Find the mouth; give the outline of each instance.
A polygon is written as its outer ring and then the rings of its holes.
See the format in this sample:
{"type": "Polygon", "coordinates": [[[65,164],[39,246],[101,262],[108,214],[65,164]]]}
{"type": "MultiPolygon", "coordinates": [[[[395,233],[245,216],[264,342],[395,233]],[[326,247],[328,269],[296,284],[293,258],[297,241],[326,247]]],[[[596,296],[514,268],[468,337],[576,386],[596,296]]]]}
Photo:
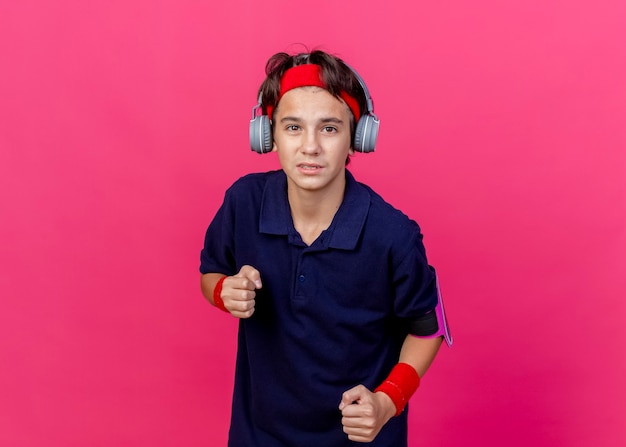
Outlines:
{"type": "Polygon", "coordinates": [[[320,165],[312,163],[302,163],[297,165],[297,168],[304,171],[314,171],[318,170],[322,168],[320,165]]]}

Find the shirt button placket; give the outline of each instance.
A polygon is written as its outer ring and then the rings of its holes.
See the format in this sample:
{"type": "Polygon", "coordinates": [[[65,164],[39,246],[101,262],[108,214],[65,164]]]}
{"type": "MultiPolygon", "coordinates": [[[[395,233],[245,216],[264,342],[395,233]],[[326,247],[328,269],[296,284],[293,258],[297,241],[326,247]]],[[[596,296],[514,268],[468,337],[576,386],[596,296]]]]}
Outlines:
{"type": "Polygon", "coordinates": [[[298,257],[297,267],[295,273],[295,296],[297,300],[303,300],[308,295],[307,291],[306,282],[307,277],[306,272],[306,260],[304,254],[302,251],[298,257]]]}

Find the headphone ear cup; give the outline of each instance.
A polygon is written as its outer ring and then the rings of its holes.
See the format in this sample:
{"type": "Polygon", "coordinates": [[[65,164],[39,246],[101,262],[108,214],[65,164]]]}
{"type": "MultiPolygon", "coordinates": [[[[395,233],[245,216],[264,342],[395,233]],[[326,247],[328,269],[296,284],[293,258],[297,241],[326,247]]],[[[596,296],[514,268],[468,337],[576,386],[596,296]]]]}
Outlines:
{"type": "Polygon", "coordinates": [[[272,148],[272,137],[271,126],[269,118],[267,115],[260,115],[250,120],[250,142],[251,150],[260,154],[271,152],[272,148]]]}
{"type": "Polygon", "coordinates": [[[375,150],[380,121],[374,116],[367,113],[360,118],[356,128],[354,139],[353,149],[357,152],[367,153],[372,152],[375,150]]]}

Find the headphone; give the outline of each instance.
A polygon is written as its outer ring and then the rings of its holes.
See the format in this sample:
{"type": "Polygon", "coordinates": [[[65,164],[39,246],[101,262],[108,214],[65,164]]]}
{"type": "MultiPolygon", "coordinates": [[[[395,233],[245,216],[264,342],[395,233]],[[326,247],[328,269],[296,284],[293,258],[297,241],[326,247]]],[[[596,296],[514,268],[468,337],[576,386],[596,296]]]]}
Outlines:
{"type": "MultiPolygon", "coordinates": [[[[363,80],[360,76],[353,68],[346,64],[355,76],[359,83],[366,98],[367,110],[360,118],[356,126],[353,144],[353,148],[356,152],[367,153],[374,151],[378,134],[380,121],[373,112],[373,102],[368,90],[363,80]]],[[[258,104],[252,108],[252,117],[250,121],[250,142],[251,150],[260,154],[271,152],[273,147],[272,138],[271,122],[268,115],[258,114],[258,110],[262,110],[262,92],[258,98],[258,104]]]]}

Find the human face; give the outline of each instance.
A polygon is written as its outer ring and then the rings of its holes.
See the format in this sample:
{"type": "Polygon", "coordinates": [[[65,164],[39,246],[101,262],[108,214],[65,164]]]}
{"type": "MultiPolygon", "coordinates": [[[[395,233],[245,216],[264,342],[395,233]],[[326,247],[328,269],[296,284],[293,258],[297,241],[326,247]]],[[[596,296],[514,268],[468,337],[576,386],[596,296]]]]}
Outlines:
{"type": "Polygon", "coordinates": [[[343,195],[345,184],[345,165],[348,155],[353,153],[351,146],[351,113],[345,102],[331,95],[327,90],[317,87],[301,87],[289,91],[283,95],[274,113],[273,130],[274,145],[272,150],[277,151],[280,163],[288,179],[288,184],[291,192],[311,192],[343,195]]]}

